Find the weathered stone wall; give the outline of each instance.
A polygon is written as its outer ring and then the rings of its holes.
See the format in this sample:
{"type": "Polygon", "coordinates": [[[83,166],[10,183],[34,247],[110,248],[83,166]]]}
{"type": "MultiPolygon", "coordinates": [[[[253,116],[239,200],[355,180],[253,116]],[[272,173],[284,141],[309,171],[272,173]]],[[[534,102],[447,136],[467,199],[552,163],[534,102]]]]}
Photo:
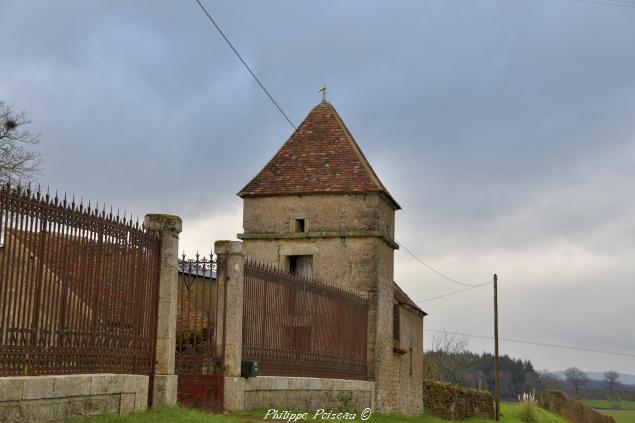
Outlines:
{"type": "Polygon", "coordinates": [[[148,376],[138,375],[96,374],[86,374],[82,375],[5,377],[0,378],[0,422],[63,422],[73,418],[111,413],[122,415],[147,408],[148,376]]]}
{"type": "Polygon", "coordinates": [[[473,389],[468,389],[436,381],[425,380],[423,383],[423,399],[424,409],[426,413],[448,420],[462,420],[473,417],[479,417],[489,419],[494,419],[494,407],[492,395],[487,391],[480,391],[473,389]]]}
{"type": "Polygon", "coordinates": [[[247,379],[225,377],[226,395],[228,391],[234,393],[233,398],[226,399],[225,404],[226,411],[241,410],[256,410],[273,408],[280,409],[304,411],[314,411],[318,409],[339,410],[359,413],[366,408],[374,409],[374,383],[367,381],[313,378],[261,376],[254,378],[247,379]]]}
{"type": "Polygon", "coordinates": [[[375,322],[375,371],[377,411],[385,413],[407,412],[401,408],[397,390],[400,383],[396,370],[395,361],[396,357],[393,352],[393,315],[394,295],[393,288],[394,272],[393,250],[378,240],[375,243],[377,280],[376,285],[376,301],[370,303],[369,320],[375,322]]]}
{"type": "Polygon", "coordinates": [[[394,210],[377,194],[362,195],[330,195],[284,196],[256,198],[246,198],[244,202],[244,233],[238,236],[243,239],[245,255],[285,269],[288,265],[286,257],[292,255],[313,255],[313,275],[319,279],[358,293],[369,299],[368,350],[367,354],[369,378],[376,378],[376,346],[380,343],[384,352],[381,359],[388,374],[390,367],[389,362],[392,358],[392,311],[393,251],[396,245],[392,239],[394,231],[394,210]],[[305,233],[293,233],[295,219],[305,219],[305,233]]]}
{"type": "MultiPolygon", "coordinates": [[[[421,379],[413,375],[412,380],[403,380],[405,366],[403,357],[396,356],[393,352],[393,310],[394,250],[399,246],[394,242],[395,210],[380,194],[348,195],[311,195],[244,198],[244,233],[238,235],[244,242],[243,249],[245,256],[288,269],[288,255],[313,255],[312,271],[315,277],[362,295],[369,299],[368,350],[368,377],[376,382],[376,411],[418,414],[421,410],[421,379]],[[305,219],[305,232],[295,232],[295,219],[305,219]]],[[[416,358],[413,364],[421,371],[421,354],[414,353],[422,351],[422,319],[405,318],[403,327],[414,324],[406,336],[416,358]],[[411,335],[418,331],[420,336],[411,335]]]]}
{"type": "Polygon", "coordinates": [[[370,291],[374,291],[376,276],[376,254],[372,238],[354,237],[356,238],[330,238],[278,239],[252,239],[244,240],[244,249],[247,257],[256,259],[283,269],[288,265],[285,261],[286,256],[295,255],[313,255],[313,275],[321,280],[361,294],[367,298],[370,291]]]}
{"type": "Polygon", "coordinates": [[[394,235],[394,211],[386,201],[378,194],[337,195],[329,194],[322,195],[309,195],[244,198],[243,225],[245,235],[266,233],[279,234],[293,232],[294,219],[305,219],[306,232],[373,232],[392,240],[394,235]]]}
{"type": "Polygon", "coordinates": [[[394,347],[389,375],[389,380],[387,388],[386,406],[408,415],[419,415],[423,410],[422,388],[423,378],[423,357],[422,353],[423,331],[423,319],[418,315],[410,311],[405,306],[401,306],[396,309],[399,314],[399,340],[394,342],[394,347]]]}

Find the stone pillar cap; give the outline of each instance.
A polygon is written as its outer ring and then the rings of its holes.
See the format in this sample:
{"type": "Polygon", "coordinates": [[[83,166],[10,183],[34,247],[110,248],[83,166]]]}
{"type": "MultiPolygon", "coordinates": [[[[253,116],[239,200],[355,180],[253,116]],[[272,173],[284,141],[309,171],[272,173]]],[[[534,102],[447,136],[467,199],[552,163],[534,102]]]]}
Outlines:
{"type": "Polygon", "coordinates": [[[242,247],[243,243],[239,241],[220,240],[215,242],[214,247],[214,252],[217,254],[238,254],[242,253],[242,247]]]}
{"type": "Polygon", "coordinates": [[[182,231],[182,220],[179,216],[166,214],[146,214],[144,218],[144,224],[147,228],[157,230],[164,230],[173,231],[179,233],[182,231]]]}

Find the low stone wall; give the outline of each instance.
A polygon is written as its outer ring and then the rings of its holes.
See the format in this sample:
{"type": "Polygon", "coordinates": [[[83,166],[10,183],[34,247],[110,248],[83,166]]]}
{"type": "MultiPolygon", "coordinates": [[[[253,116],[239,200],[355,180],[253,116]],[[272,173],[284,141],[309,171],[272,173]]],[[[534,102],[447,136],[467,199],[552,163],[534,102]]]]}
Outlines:
{"type": "Polygon", "coordinates": [[[285,410],[314,411],[321,409],[336,411],[360,412],[367,408],[373,408],[375,383],[368,381],[315,378],[260,376],[253,378],[225,377],[224,403],[226,411],[271,409],[272,408],[285,410]]]}
{"type": "Polygon", "coordinates": [[[0,422],[62,422],[76,417],[100,415],[106,413],[113,413],[123,415],[147,408],[148,376],[138,375],[98,374],[84,374],[80,375],[44,376],[0,377],[0,422]]]}
{"type": "Polygon", "coordinates": [[[563,391],[553,390],[539,395],[539,405],[543,408],[554,413],[566,418],[575,423],[615,423],[614,418],[603,414],[586,405],[579,401],[569,398],[563,391]]]}
{"type": "Polygon", "coordinates": [[[423,408],[426,413],[448,420],[461,420],[472,417],[494,418],[494,411],[493,398],[489,392],[463,388],[457,386],[435,381],[424,380],[423,385],[423,408]]]}

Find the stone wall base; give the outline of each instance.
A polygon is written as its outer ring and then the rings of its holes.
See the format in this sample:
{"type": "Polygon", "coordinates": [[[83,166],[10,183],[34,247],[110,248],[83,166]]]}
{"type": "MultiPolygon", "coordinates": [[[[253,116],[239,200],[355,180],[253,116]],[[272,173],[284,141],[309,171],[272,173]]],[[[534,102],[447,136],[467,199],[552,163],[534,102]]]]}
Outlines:
{"type": "Polygon", "coordinates": [[[314,412],[319,409],[338,411],[360,412],[367,408],[373,409],[375,384],[369,381],[335,379],[288,377],[260,376],[254,378],[226,377],[224,383],[224,406],[226,411],[277,409],[314,412]]]}
{"type": "Polygon", "coordinates": [[[148,376],[138,375],[98,374],[84,374],[80,375],[0,377],[0,422],[63,422],[73,418],[111,413],[122,415],[147,408],[148,376]]]}
{"type": "Polygon", "coordinates": [[[153,407],[159,405],[175,405],[177,402],[177,389],[178,375],[155,375],[153,391],[153,407]]]}

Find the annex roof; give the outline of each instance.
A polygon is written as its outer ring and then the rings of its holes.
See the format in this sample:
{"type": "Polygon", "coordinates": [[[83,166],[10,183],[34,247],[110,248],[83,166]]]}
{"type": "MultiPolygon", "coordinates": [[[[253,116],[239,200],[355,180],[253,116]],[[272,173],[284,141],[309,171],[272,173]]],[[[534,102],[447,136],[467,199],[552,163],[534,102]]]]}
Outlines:
{"type": "Polygon", "coordinates": [[[422,316],[427,316],[427,313],[422,310],[399,286],[396,282],[393,282],[393,292],[394,298],[397,303],[401,305],[405,305],[412,309],[416,313],[422,316]]]}
{"type": "Polygon", "coordinates": [[[305,119],[281,148],[267,164],[238,194],[241,198],[263,196],[338,193],[381,193],[395,209],[401,208],[383,185],[333,106],[328,101],[323,101],[312,109],[305,119]]]}

